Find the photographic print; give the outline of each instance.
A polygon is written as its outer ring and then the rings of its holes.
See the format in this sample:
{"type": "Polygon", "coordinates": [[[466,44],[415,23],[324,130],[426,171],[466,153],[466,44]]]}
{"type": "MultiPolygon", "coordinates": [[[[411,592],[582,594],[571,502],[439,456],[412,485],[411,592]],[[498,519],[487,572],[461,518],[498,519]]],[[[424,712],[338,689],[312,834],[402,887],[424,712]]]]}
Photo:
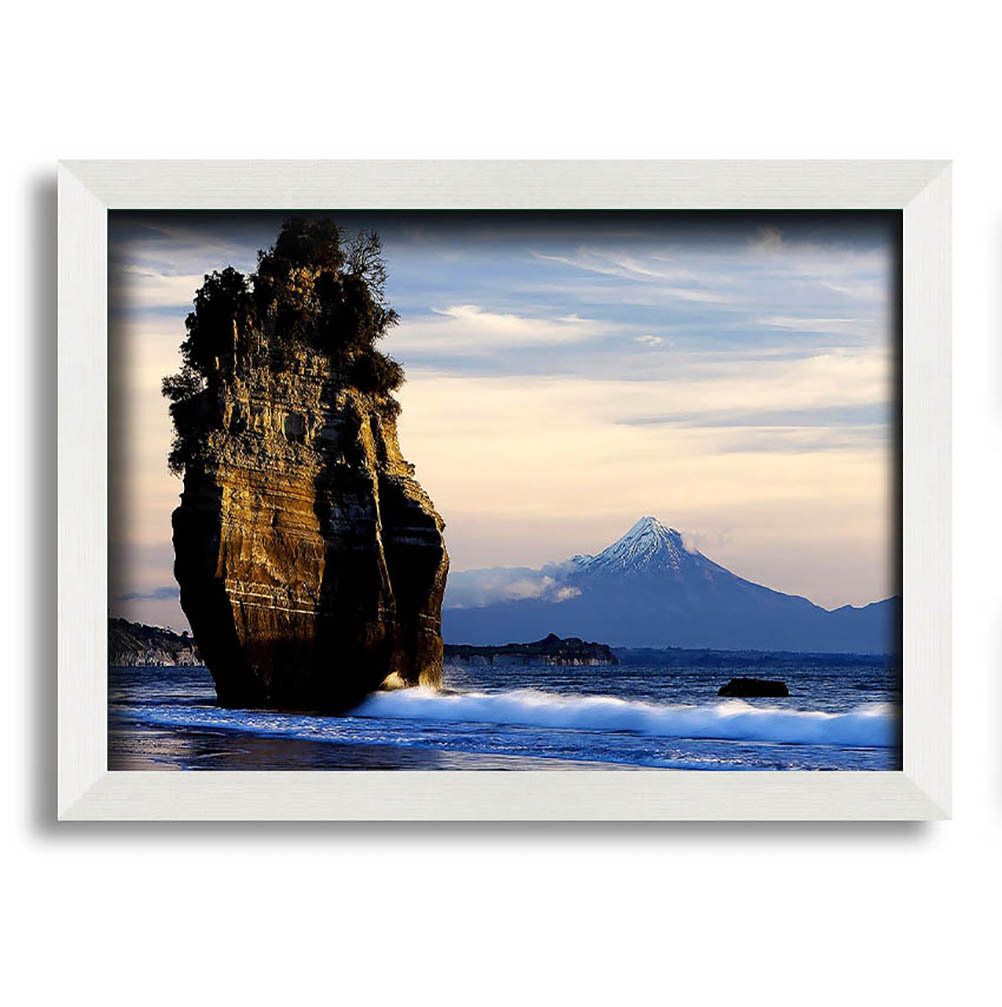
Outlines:
{"type": "Polygon", "coordinates": [[[109,211],[109,770],[897,770],[901,768],[901,212],[109,211]]]}

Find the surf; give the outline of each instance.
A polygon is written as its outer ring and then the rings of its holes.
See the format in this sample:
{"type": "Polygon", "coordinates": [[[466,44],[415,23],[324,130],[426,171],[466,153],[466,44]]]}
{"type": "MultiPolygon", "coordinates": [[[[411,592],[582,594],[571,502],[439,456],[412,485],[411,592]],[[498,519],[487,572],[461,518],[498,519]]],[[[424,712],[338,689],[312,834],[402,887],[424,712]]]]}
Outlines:
{"type": "Polygon", "coordinates": [[[566,696],[528,688],[498,693],[448,693],[419,688],[371,695],[349,714],[361,718],[410,719],[455,723],[488,723],[518,727],[601,732],[626,732],[655,737],[881,748],[896,747],[898,732],[896,712],[889,704],[866,704],[844,713],[759,707],[734,699],[708,706],[673,706],[606,696],[566,696]]]}
{"type": "Polygon", "coordinates": [[[673,705],[607,696],[566,695],[526,688],[494,693],[471,691],[455,692],[415,688],[371,695],[343,717],[283,712],[169,704],[156,709],[123,706],[122,712],[152,724],[246,731],[263,736],[280,736],[319,741],[343,740],[346,731],[354,736],[361,727],[372,741],[382,740],[381,722],[405,726],[467,724],[542,731],[632,735],[638,737],[755,743],[819,745],[843,748],[888,749],[899,745],[898,713],[894,705],[875,703],[863,705],[843,713],[784,709],[773,706],[754,706],[736,698],[709,705],[673,705]]]}

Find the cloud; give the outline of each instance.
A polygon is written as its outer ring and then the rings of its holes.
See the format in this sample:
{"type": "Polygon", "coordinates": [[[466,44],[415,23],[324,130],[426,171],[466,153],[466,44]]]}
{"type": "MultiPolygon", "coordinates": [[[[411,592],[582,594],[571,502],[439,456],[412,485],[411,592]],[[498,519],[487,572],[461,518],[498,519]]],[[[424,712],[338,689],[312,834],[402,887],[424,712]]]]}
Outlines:
{"type": "Polygon", "coordinates": [[[535,599],[558,604],[580,594],[579,588],[562,585],[541,570],[521,567],[507,568],[506,567],[463,571],[451,571],[448,579],[444,604],[445,608],[476,608],[499,602],[535,599]]]}
{"type": "Polygon", "coordinates": [[[683,532],[682,534],[682,546],[687,553],[702,553],[709,543],[712,552],[712,544],[726,542],[727,532],[683,532]]]}
{"type": "Polygon", "coordinates": [[[782,250],[784,246],[783,235],[779,228],[773,227],[758,227],[754,238],[749,239],[748,246],[753,253],[774,253],[782,250]]]}
{"type": "Polygon", "coordinates": [[[666,345],[665,340],[661,337],[648,334],[635,337],[634,338],[636,342],[652,347],[660,347],[666,345]]]}
{"type": "MultiPolygon", "coordinates": [[[[538,260],[553,262],[604,275],[674,282],[685,282],[695,280],[697,276],[689,269],[666,269],[652,265],[634,254],[613,250],[606,250],[590,247],[580,247],[573,256],[549,255],[534,251],[530,253],[538,260]]],[[[669,261],[662,256],[654,261],[669,261]]]]}
{"type": "Polygon", "coordinates": [[[395,353],[423,352],[473,355],[501,348],[555,346],[586,341],[608,334],[613,328],[608,324],[580,317],[576,314],[565,314],[549,318],[489,311],[475,304],[458,304],[441,309],[433,308],[433,315],[401,323],[392,333],[389,344],[395,353]]]}
{"type": "Polygon", "coordinates": [[[746,428],[739,433],[722,439],[715,448],[721,453],[764,454],[770,456],[841,451],[859,452],[869,447],[875,439],[879,441],[884,439],[884,430],[877,431],[877,438],[869,428],[804,428],[746,428]]]}
{"type": "Polygon", "coordinates": [[[885,302],[888,298],[887,284],[874,283],[865,278],[861,278],[854,283],[838,283],[823,281],[823,286],[835,292],[856,300],[871,302],[885,302]]]}
{"type": "Polygon", "coordinates": [[[146,310],[176,307],[180,311],[191,307],[196,291],[204,282],[204,274],[168,274],[148,267],[131,264],[124,264],[112,269],[109,284],[112,306],[119,309],[146,310]]]}
{"type": "Polygon", "coordinates": [[[166,585],[158,587],[146,592],[131,592],[119,595],[114,600],[120,602],[142,600],[158,601],[170,599],[175,599],[179,597],[179,589],[177,585],[166,585]]]}
{"type": "Polygon", "coordinates": [[[844,335],[855,335],[867,327],[866,323],[853,318],[799,317],[793,316],[772,316],[757,319],[757,324],[767,327],[800,332],[826,333],[844,335]]]}
{"type": "Polygon", "coordinates": [[[788,409],[765,409],[754,411],[729,410],[680,413],[667,413],[659,415],[626,417],[616,421],[625,425],[642,426],[665,424],[688,427],[743,427],[747,428],[808,427],[858,427],[863,426],[886,427],[891,417],[892,404],[888,402],[865,402],[852,404],[788,409]]]}
{"type": "Polygon", "coordinates": [[[815,234],[808,241],[794,229],[793,237],[773,225],[756,228],[743,242],[734,234],[727,241],[698,240],[688,244],[667,232],[664,241],[635,242],[627,249],[611,246],[580,246],[571,254],[531,253],[538,260],[586,271],[602,279],[595,282],[594,303],[670,305],[680,301],[716,310],[718,318],[725,312],[739,316],[752,312],[764,317],[793,315],[789,309],[803,303],[816,313],[822,305],[836,307],[847,303],[876,313],[889,297],[891,260],[886,247],[863,247],[844,236],[840,240],[815,234]],[[626,286],[625,294],[615,290],[615,286],[626,286]]]}
{"type": "Polygon", "coordinates": [[[400,394],[403,411],[401,423],[406,431],[419,426],[426,435],[459,441],[463,435],[496,437],[493,451],[523,429],[535,440],[544,428],[556,439],[564,429],[589,434],[610,433],[629,417],[652,417],[659,423],[666,416],[698,421],[699,417],[875,405],[893,399],[892,376],[886,356],[871,351],[836,351],[797,358],[763,358],[752,363],[732,355],[705,355],[668,351],[666,374],[657,380],[630,380],[598,376],[521,375],[515,380],[505,376],[461,376],[443,372],[412,370],[400,394]]]}
{"type": "Polygon", "coordinates": [[[742,257],[746,267],[752,267],[752,278],[759,283],[765,283],[769,288],[784,277],[812,284],[814,290],[825,290],[856,298],[881,300],[888,298],[890,273],[893,261],[886,247],[862,248],[849,242],[788,240],[776,228],[760,228],[757,237],[749,242],[746,255],[742,257]]]}
{"type": "Polygon", "coordinates": [[[731,298],[721,290],[707,289],[704,285],[708,279],[719,281],[720,277],[705,276],[701,278],[689,269],[664,269],[652,263],[663,260],[650,257],[651,261],[617,251],[605,251],[592,248],[580,248],[575,256],[548,255],[533,251],[532,255],[539,260],[558,263],[597,274],[659,284],[659,293],[663,298],[706,303],[725,303],[731,298]],[[687,283],[696,285],[678,286],[663,286],[666,282],[672,284],[687,283]]]}
{"type": "MultiPolygon", "coordinates": [[[[553,543],[564,527],[606,515],[620,515],[627,528],[640,513],[660,513],[680,527],[705,523],[710,512],[726,508],[729,518],[751,506],[771,506],[803,523],[819,508],[850,507],[863,497],[871,504],[874,522],[887,520],[882,488],[887,483],[890,443],[862,423],[840,429],[837,412],[831,415],[832,426],[803,427],[808,432],[735,427],[725,421],[768,412],[859,407],[861,421],[867,408],[893,399],[885,360],[873,353],[840,353],[799,360],[763,360],[752,366],[729,358],[718,365],[686,362],[684,353],[663,352],[680,365],[672,379],[649,381],[523,375],[518,378],[468,376],[412,370],[401,392],[400,442],[405,456],[416,464],[416,476],[451,524],[446,533],[458,569],[495,563],[512,554],[530,561],[561,558],[553,543]],[[499,524],[533,528],[533,548],[517,554],[498,541],[493,547],[464,532],[465,515],[476,515],[485,536],[499,524]],[[655,422],[623,422],[624,418],[656,418],[655,422]],[[452,547],[457,534],[463,544],[459,552],[452,547]]],[[[524,543],[531,534],[524,530],[512,540],[524,543]]],[[[790,421],[802,417],[774,416],[763,419],[790,421]]]]}

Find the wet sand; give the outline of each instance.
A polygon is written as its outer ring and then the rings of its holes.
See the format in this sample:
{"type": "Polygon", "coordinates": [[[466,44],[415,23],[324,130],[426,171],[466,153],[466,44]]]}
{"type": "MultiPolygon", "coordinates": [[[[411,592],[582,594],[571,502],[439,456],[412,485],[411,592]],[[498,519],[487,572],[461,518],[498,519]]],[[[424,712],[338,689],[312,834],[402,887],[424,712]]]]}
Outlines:
{"type": "Polygon", "coordinates": [[[108,739],[108,767],[110,771],[238,770],[242,771],[339,770],[586,770],[632,769],[637,767],[594,762],[457,752],[387,745],[367,745],[312,741],[283,737],[266,738],[250,733],[190,727],[161,728],[130,724],[110,727],[108,739]]]}

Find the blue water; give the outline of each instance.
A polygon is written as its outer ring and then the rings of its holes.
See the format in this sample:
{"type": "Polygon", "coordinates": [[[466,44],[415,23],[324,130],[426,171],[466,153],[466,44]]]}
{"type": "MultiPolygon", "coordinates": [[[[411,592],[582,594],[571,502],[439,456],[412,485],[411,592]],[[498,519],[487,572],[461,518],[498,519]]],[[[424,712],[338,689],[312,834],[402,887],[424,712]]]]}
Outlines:
{"type": "Polygon", "coordinates": [[[199,668],[110,669],[109,768],[250,769],[460,768],[481,769],[655,768],[737,770],[891,770],[900,768],[900,684],[892,664],[883,660],[785,656],[770,667],[760,656],[750,664],[740,657],[713,667],[645,664],[571,668],[536,665],[447,664],[441,692],[419,689],[374,694],[348,715],[337,717],[218,708],[209,672],[199,668]],[[792,695],[785,699],[719,699],[717,688],[736,675],[784,679],[792,695]]]}

